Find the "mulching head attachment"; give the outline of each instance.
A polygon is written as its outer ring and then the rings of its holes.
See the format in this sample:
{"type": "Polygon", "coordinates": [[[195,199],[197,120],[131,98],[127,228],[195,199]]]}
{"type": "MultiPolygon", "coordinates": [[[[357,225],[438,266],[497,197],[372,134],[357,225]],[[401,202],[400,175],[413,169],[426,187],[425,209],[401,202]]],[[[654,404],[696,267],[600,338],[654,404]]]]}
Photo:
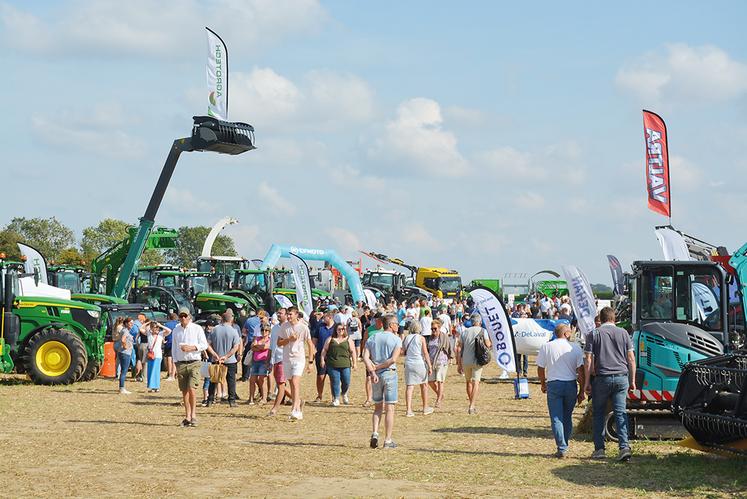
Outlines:
{"type": "Polygon", "coordinates": [[[205,151],[210,151],[227,154],[236,155],[256,148],[254,144],[254,128],[248,124],[237,122],[225,122],[209,116],[195,116],[192,132],[191,143],[194,150],[205,151]]]}

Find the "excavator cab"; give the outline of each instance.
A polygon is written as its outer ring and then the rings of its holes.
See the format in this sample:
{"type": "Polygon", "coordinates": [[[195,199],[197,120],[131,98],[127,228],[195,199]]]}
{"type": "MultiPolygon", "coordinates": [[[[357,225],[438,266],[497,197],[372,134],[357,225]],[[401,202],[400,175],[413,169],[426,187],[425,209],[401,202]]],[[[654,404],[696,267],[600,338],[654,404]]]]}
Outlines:
{"type": "Polygon", "coordinates": [[[637,390],[629,393],[629,406],[639,406],[668,408],[674,395],[681,371],[688,362],[723,354],[728,347],[728,289],[724,269],[712,262],[694,261],[634,262],[631,289],[632,296],[633,340],[637,364],[636,382],[637,390]]]}

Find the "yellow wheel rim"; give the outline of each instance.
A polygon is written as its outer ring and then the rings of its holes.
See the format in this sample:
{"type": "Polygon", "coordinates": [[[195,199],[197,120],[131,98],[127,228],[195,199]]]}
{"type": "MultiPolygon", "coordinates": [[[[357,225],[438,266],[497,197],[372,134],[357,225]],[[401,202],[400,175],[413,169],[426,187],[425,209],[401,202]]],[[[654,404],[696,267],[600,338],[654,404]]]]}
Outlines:
{"type": "Polygon", "coordinates": [[[56,377],[63,375],[69,368],[71,364],[71,354],[68,348],[63,343],[56,341],[48,341],[40,346],[36,354],[36,364],[38,368],[45,376],[56,377]]]}

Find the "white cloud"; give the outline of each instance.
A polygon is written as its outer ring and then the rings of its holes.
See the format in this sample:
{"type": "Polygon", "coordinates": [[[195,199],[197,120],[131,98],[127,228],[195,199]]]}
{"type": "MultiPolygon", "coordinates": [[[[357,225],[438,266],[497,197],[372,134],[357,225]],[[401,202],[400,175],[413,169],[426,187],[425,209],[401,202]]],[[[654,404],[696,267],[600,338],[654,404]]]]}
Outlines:
{"type": "Polygon", "coordinates": [[[432,175],[447,177],[457,177],[465,175],[469,170],[469,164],[457,148],[457,139],[453,133],[442,128],[443,121],[440,106],[436,101],[424,98],[413,98],[400,104],[395,119],[387,123],[383,137],[376,142],[369,152],[372,158],[395,163],[402,170],[412,169],[432,175]]]}
{"type": "Polygon", "coordinates": [[[387,181],[383,178],[364,174],[359,170],[349,165],[344,164],[338,167],[329,169],[329,174],[332,181],[337,185],[363,191],[370,191],[379,192],[385,190],[387,186],[387,181]]]}
{"type": "Polygon", "coordinates": [[[310,99],[312,103],[312,112],[318,110],[322,117],[328,116],[332,119],[343,119],[348,122],[367,122],[373,113],[373,93],[366,81],[354,75],[329,71],[315,70],[307,75],[310,99]]]}
{"type": "Polygon", "coordinates": [[[290,202],[287,196],[282,196],[276,188],[270,186],[266,181],[261,181],[258,186],[257,193],[261,201],[265,202],[272,209],[284,215],[294,215],[296,212],[296,208],[294,204],[290,202]]]}
{"type": "Polygon", "coordinates": [[[214,205],[207,201],[205,197],[196,196],[189,188],[181,188],[177,186],[170,185],[166,191],[164,198],[164,203],[170,212],[182,215],[194,215],[198,214],[202,215],[213,212],[215,208],[214,205]]]}
{"type": "Polygon", "coordinates": [[[299,89],[294,83],[269,68],[255,68],[248,74],[240,72],[233,73],[231,77],[231,111],[234,116],[250,116],[252,122],[261,123],[275,123],[289,119],[297,113],[303,98],[299,89]]]}
{"type": "Polygon", "coordinates": [[[5,44],[23,52],[39,55],[69,56],[73,57],[90,56],[187,57],[204,45],[204,26],[208,25],[217,30],[227,42],[232,53],[242,53],[296,34],[316,31],[327,19],[326,13],[316,0],[213,0],[205,3],[192,0],[132,0],[125,2],[110,0],[99,0],[95,2],[72,2],[58,11],[49,12],[46,20],[7,4],[0,5],[0,24],[5,44]]]}
{"type": "Polygon", "coordinates": [[[535,192],[524,192],[515,197],[515,201],[516,205],[522,208],[530,210],[535,209],[542,209],[545,205],[545,200],[543,196],[535,192]]]}
{"type": "Polygon", "coordinates": [[[481,163],[487,166],[490,171],[502,177],[537,179],[545,177],[547,173],[544,169],[533,164],[534,160],[530,154],[516,149],[510,146],[502,146],[479,154],[478,159],[481,163]]]}
{"type": "Polygon", "coordinates": [[[575,142],[569,141],[549,145],[536,152],[523,151],[510,146],[497,147],[477,154],[474,161],[489,172],[500,178],[520,181],[524,180],[533,182],[542,181],[578,185],[586,179],[586,170],[583,164],[583,156],[581,147],[575,142]]]}
{"type": "Polygon", "coordinates": [[[261,240],[262,234],[259,226],[255,224],[251,225],[244,225],[240,223],[239,224],[228,226],[224,229],[224,233],[230,236],[234,240],[235,246],[239,255],[249,258],[261,258],[264,256],[262,252],[267,249],[267,243],[261,240]]]}
{"type": "Polygon", "coordinates": [[[690,191],[697,190],[703,186],[703,173],[701,169],[685,158],[680,156],[670,156],[670,176],[673,189],[685,191],[690,191]]]}
{"type": "Polygon", "coordinates": [[[77,151],[108,157],[120,159],[138,159],[144,156],[147,148],[144,141],[115,128],[116,120],[105,121],[105,117],[94,114],[90,119],[79,115],[67,119],[57,116],[51,117],[38,115],[32,116],[31,123],[35,138],[50,146],[64,150],[77,151]]]}
{"type": "Polygon", "coordinates": [[[345,254],[355,254],[362,249],[362,246],[359,238],[354,232],[340,227],[327,227],[324,231],[333,241],[333,247],[340,249],[345,254]]]}
{"type": "Polygon", "coordinates": [[[415,245],[423,250],[437,251],[443,248],[443,243],[429,232],[423,225],[416,223],[406,224],[401,231],[401,239],[403,242],[415,245]]]}
{"type": "Polygon", "coordinates": [[[681,103],[708,103],[726,101],[743,96],[747,91],[747,65],[733,59],[722,49],[709,45],[694,47],[684,44],[671,44],[666,47],[665,53],[657,52],[648,53],[618,71],[616,81],[621,88],[652,104],[675,101],[681,103]]]}
{"type": "Polygon", "coordinates": [[[483,111],[459,106],[451,106],[444,108],[443,113],[446,121],[451,125],[462,128],[478,128],[484,126],[487,121],[487,117],[483,111]]]}

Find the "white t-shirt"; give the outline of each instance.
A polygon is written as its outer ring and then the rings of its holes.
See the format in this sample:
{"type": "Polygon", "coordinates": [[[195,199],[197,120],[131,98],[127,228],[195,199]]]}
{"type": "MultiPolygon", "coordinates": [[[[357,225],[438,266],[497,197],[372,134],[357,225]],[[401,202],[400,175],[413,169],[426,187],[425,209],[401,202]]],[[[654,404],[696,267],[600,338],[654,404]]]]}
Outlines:
{"type": "Polygon", "coordinates": [[[438,319],[442,321],[443,324],[441,328],[441,333],[443,334],[450,335],[451,333],[451,319],[449,315],[445,313],[443,313],[438,316],[438,319]]]}
{"type": "Polygon", "coordinates": [[[427,337],[431,335],[431,326],[432,320],[431,316],[425,316],[421,318],[420,319],[420,323],[422,330],[421,334],[425,337],[427,337]]]}
{"type": "Polygon", "coordinates": [[[305,344],[306,340],[310,339],[310,333],[309,329],[303,321],[299,320],[298,324],[292,325],[290,321],[285,322],[280,326],[279,337],[286,339],[292,336],[297,336],[296,340],[283,346],[283,361],[284,367],[289,366],[291,362],[305,362],[305,344]]]}
{"type": "Polygon", "coordinates": [[[155,356],[155,358],[163,358],[163,353],[162,346],[164,342],[164,336],[162,331],[159,331],[155,336],[149,331],[147,335],[147,339],[149,348],[152,348],[155,356]]]}
{"type": "Polygon", "coordinates": [[[271,332],[271,343],[270,347],[272,352],[271,363],[273,365],[283,362],[283,353],[284,347],[278,346],[277,342],[279,334],[281,330],[281,324],[277,324],[272,327],[271,332]]]}
{"type": "Polygon", "coordinates": [[[564,338],[555,338],[557,339],[544,344],[540,348],[536,361],[536,365],[546,369],[546,381],[575,381],[577,378],[576,374],[577,368],[583,366],[583,353],[580,347],[575,343],[571,343],[564,338]]]}

